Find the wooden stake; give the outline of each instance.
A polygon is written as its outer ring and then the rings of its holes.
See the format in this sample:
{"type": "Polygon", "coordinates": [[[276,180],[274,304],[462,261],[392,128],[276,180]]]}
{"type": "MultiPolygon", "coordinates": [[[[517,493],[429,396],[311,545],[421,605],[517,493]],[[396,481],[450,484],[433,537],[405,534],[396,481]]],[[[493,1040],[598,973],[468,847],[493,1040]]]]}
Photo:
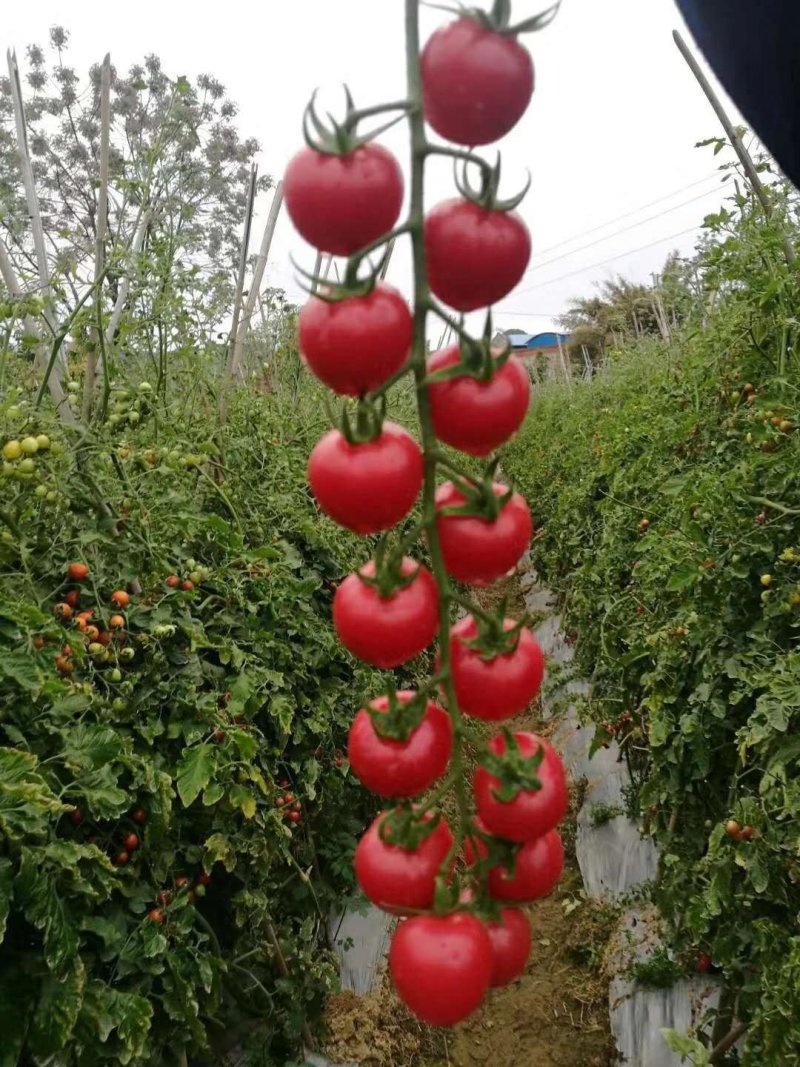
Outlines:
{"type": "MultiPolygon", "coordinates": [[[[95,228],[95,255],[94,276],[96,288],[93,299],[97,313],[102,305],[102,278],[105,268],[105,243],[107,231],[111,108],[110,104],[111,70],[110,54],[106,53],[102,64],[100,90],[100,127],[99,184],[97,214],[95,228]]],[[[96,314],[93,332],[93,342],[87,353],[82,411],[84,421],[88,422],[91,416],[94,399],[98,354],[105,339],[101,336],[100,315],[96,314]]]]}
{"type": "Polygon", "coordinates": [[[247,299],[235,339],[231,371],[231,376],[239,377],[244,344],[261,290],[270,249],[283,200],[283,183],[278,181],[267,219],[247,299]]]}
{"type": "MultiPolygon", "coordinates": [[[[125,272],[120,283],[117,298],[110,318],[105,337],[107,349],[114,342],[129,293],[131,278],[131,268],[129,267],[125,272]]],[[[141,251],[151,216],[150,210],[145,210],[142,215],[130,246],[129,253],[133,260],[137,259],[141,251]]]]}
{"type": "Polygon", "coordinates": [[[251,168],[239,266],[234,301],[232,325],[229,337],[227,373],[228,380],[233,376],[236,344],[241,311],[248,254],[257,181],[257,166],[252,163],[251,168]]]}
{"type": "MultiPolygon", "coordinates": [[[[769,196],[761,180],[752,158],[743,143],[718,97],[688,46],[679,32],[675,30],[673,34],[674,41],[702,89],[718,118],[726,134],[740,161],[755,194],[758,199],[767,218],[771,217],[773,209],[769,196]]],[[[795,263],[795,252],[792,244],[787,235],[784,239],[784,255],[787,263],[791,268],[795,263]]]]}

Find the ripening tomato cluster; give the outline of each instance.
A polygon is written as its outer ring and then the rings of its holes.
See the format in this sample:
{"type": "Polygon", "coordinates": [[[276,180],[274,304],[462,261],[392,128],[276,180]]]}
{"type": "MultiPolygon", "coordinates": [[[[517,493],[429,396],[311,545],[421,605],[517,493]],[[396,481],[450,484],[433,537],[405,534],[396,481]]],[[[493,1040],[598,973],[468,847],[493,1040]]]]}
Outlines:
{"type": "MultiPolygon", "coordinates": [[[[449,628],[448,605],[431,570],[381,538],[372,558],[338,585],[332,614],[339,639],[354,656],[383,670],[402,666],[447,634],[434,680],[418,690],[391,690],[357,711],[347,742],[350,767],[366,787],[391,802],[366,831],[355,852],[355,871],[360,887],[373,904],[401,917],[390,948],[390,969],[400,997],[422,1020],[451,1026],[478,1008],[490,986],[504,985],[523,973],[532,943],[528,919],[519,906],[551,893],[563,868],[563,847],[556,828],[568,807],[563,763],[548,741],[526,731],[504,728],[490,742],[471,783],[477,816],[455,832],[435,803],[462,776],[458,705],[465,715],[498,724],[523,711],[538,694],[544,674],[544,657],[530,630],[520,622],[476,608],[449,628]]],[[[433,570],[469,586],[486,586],[513,570],[530,544],[534,527],[525,499],[495,478],[497,463],[490,460],[482,479],[455,474],[432,492],[430,457],[405,428],[385,419],[384,391],[412,365],[428,401],[424,434],[473,457],[487,457],[516,432],[527,414],[530,386],[528,372],[508,351],[494,351],[489,336],[475,342],[458,329],[459,343],[428,356],[425,366],[412,357],[416,323],[406,300],[374,270],[365,280],[358,273],[366,255],[391,239],[403,203],[403,177],[398,163],[385,148],[356,133],[359,116],[348,93],[347,119],[326,129],[310,103],[305,120],[307,146],[290,161],[285,177],[286,206],[299,233],[320,252],[349,258],[340,283],[322,282],[298,315],[299,347],[306,365],[332,392],[358,402],[313,448],[308,467],[309,482],[320,508],[341,526],[362,536],[384,533],[408,517],[427,484],[424,524],[437,547],[433,570]]],[[[489,143],[506,134],[523,114],[533,92],[533,63],[515,33],[539,27],[540,19],[510,28],[510,4],[501,2],[488,15],[469,13],[432,35],[420,59],[424,118],[440,136],[467,147],[489,143]]],[[[431,294],[459,313],[488,306],[510,293],[528,266],[531,238],[512,201],[498,201],[499,166],[491,168],[469,152],[460,153],[481,170],[481,189],[456,179],[462,197],[439,204],[422,221],[399,227],[398,234],[413,229],[424,250],[431,294]]]]}

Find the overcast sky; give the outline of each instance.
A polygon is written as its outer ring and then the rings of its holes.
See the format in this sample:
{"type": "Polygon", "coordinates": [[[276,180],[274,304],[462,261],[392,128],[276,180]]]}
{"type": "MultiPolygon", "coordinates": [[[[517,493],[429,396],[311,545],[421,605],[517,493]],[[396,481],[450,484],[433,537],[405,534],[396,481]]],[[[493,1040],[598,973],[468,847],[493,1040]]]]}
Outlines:
{"type": "MultiPolygon", "coordinates": [[[[536,89],[530,110],[501,144],[507,192],[516,192],[529,168],[534,182],[520,210],[531,229],[534,249],[528,275],[496,311],[496,325],[539,331],[549,328],[574,295],[591,295],[595,282],[618,273],[646,281],[674,247],[688,254],[703,215],[719,206],[721,195],[711,150],[694,148],[695,141],[720,132],[714,115],[672,41],[674,27],[688,35],[673,0],[564,0],[560,15],[546,31],[524,38],[535,59],[536,89]]],[[[65,5],[62,0],[42,0],[14,5],[5,0],[0,35],[7,46],[15,46],[24,72],[26,44],[46,41],[49,26],[62,23],[71,33],[70,55],[80,74],[109,50],[116,66],[125,69],[151,51],[159,54],[168,75],[211,73],[222,81],[240,108],[240,130],[260,139],[260,172],[279,176],[301,142],[299,125],[304,105],[315,87],[322,86],[327,104],[338,104],[341,83],[347,80],[360,106],[404,95],[403,0],[292,0],[281,2],[140,0],[125,9],[91,0],[65,5]]],[[[289,260],[290,252],[311,269],[315,254],[295,236],[285,213],[279,223],[267,278],[285,287],[291,299],[302,300],[289,260]]],[[[449,163],[437,160],[429,167],[428,204],[453,195],[449,163]]],[[[398,249],[388,279],[407,292],[410,274],[408,254],[398,249]]],[[[405,164],[407,149],[403,127],[386,134],[385,141],[405,164]]],[[[546,7],[546,0],[514,0],[515,18],[520,19],[546,7]]],[[[423,9],[423,36],[450,17],[444,12],[423,9]]],[[[266,196],[258,207],[261,221],[269,204],[266,196]]],[[[261,238],[256,225],[253,250],[261,238]]]]}

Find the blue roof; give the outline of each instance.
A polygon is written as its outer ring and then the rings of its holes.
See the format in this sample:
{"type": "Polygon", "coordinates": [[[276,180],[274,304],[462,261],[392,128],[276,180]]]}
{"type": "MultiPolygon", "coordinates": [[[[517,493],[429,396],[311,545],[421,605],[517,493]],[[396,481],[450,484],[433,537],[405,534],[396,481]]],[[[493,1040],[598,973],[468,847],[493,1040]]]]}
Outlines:
{"type": "Polygon", "coordinates": [[[513,348],[537,349],[542,348],[553,348],[558,346],[559,340],[563,345],[568,341],[569,335],[564,333],[546,332],[533,335],[516,331],[508,331],[506,335],[513,348]]]}

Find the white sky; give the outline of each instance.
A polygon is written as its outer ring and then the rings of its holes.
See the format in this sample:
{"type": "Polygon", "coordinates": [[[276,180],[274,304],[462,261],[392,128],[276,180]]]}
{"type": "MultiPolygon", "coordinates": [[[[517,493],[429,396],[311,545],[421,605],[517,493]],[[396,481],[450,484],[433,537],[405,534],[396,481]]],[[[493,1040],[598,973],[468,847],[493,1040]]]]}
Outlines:
{"type": "MultiPolygon", "coordinates": [[[[640,281],[659,269],[671,248],[691,252],[695,234],[685,233],[722,202],[711,149],[694,149],[695,141],[720,132],[713,113],[671,40],[674,27],[688,35],[673,0],[565,0],[559,16],[547,30],[524,39],[533,53],[537,84],[531,108],[517,127],[501,143],[508,194],[517,191],[530,168],[534,185],[520,209],[531,229],[534,249],[529,272],[516,291],[496,308],[495,325],[539,331],[549,328],[572,296],[592,294],[594,282],[619,272],[640,281]]],[[[299,119],[313,89],[322,86],[327,104],[337,105],[340,84],[347,80],[360,107],[404,95],[403,0],[230,0],[226,2],[141,0],[127,13],[95,0],[64,5],[63,0],[37,0],[24,4],[4,3],[0,44],[16,47],[24,74],[26,44],[46,44],[48,27],[62,23],[71,33],[70,56],[81,75],[108,50],[116,66],[125,69],[151,51],[160,55],[167,75],[210,73],[221,80],[240,107],[239,129],[261,141],[260,171],[279,177],[290,157],[302,144],[299,119]]],[[[303,300],[288,259],[290,252],[311,270],[315,254],[295,236],[285,212],[279,221],[268,273],[269,283],[285,287],[291,299],[303,300]]],[[[427,204],[454,195],[449,162],[436,160],[429,169],[427,204]]],[[[409,255],[398,248],[387,279],[407,292],[410,280],[409,255]]],[[[402,124],[383,138],[403,162],[408,151],[402,124]]],[[[514,0],[517,20],[543,9],[549,0],[514,0]]],[[[423,39],[450,15],[423,9],[423,39]]],[[[256,250],[269,199],[259,205],[251,251],[256,250]]]]}

